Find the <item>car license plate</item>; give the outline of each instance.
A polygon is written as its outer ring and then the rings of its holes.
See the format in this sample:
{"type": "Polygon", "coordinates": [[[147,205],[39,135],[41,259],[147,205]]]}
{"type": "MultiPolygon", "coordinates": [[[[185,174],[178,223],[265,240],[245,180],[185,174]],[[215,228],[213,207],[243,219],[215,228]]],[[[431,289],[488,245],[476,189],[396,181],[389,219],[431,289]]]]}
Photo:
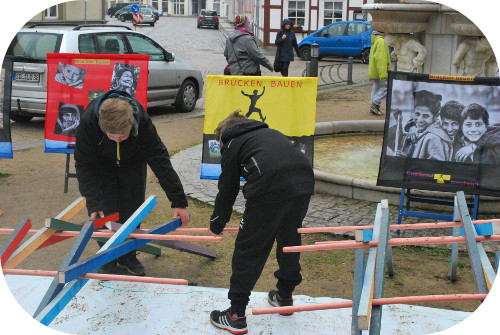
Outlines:
{"type": "Polygon", "coordinates": [[[39,82],[40,80],[40,74],[38,73],[30,73],[18,72],[14,72],[14,81],[21,82],[39,82]]]}

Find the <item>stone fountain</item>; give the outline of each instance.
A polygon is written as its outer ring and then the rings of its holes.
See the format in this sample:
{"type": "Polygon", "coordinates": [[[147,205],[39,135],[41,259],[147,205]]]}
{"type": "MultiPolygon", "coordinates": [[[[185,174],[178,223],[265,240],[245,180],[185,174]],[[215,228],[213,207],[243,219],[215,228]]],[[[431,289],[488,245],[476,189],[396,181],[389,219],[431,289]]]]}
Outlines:
{"type": "Polygon", "coordinates": [[[401,0],[401,3],[389,4],[367,4],[362,6],[363,11],[368,13],[372,16],[371,24],[374,29],[385,33],[386,45],[393,47],[393,57],[398,59],[398,71],[435,74],[490,77],[497,74],[498,66],[491,46],[478,27],[462,14],[445,5],[424,1],[401,0]]]}

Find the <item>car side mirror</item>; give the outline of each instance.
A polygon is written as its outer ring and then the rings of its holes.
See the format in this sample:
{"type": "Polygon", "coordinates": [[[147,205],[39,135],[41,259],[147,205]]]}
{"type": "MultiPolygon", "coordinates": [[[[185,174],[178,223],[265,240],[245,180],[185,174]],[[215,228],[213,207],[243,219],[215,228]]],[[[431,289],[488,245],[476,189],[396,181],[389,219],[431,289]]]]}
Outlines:
{"type": "Polygon", "coordinates": [[[174,53],[169,53],[171,52],[164,51],[164,56],[166,61],[173,61],[175,60],[175,56],[174,53]]]}

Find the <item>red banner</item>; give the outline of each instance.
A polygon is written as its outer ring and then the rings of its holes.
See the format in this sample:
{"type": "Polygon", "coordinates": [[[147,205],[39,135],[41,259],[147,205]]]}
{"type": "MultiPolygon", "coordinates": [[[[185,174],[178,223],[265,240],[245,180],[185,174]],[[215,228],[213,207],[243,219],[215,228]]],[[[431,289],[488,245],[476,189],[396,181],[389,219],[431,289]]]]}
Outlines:
{"type": "Polygon", "coordinates": [[[73,153],[72,145],[74,144],[77,129],[83,112],[92,100],[99,97],[111,89],[124,90],[134,97],[147,109],[147,102],[148,66],[149,56],[143,55],[89,54],[68,54],[48,53],[47,58],[47,102],[44,137],[45,141],[45,152],[73,153]]]}

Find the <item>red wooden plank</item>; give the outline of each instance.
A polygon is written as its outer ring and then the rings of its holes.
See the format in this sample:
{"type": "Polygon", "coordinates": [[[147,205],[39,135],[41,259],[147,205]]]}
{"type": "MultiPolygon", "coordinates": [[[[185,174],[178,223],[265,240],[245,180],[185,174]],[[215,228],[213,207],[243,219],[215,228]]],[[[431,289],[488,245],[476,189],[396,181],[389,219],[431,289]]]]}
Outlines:
{"type": "Polygon", "coordinates": [[[21,220],[10,237],[0,249],[0,263],[2,268],[12,254],[17,248],[22,240],[30,229],[32,224],[29,218],[21,220]]]}

